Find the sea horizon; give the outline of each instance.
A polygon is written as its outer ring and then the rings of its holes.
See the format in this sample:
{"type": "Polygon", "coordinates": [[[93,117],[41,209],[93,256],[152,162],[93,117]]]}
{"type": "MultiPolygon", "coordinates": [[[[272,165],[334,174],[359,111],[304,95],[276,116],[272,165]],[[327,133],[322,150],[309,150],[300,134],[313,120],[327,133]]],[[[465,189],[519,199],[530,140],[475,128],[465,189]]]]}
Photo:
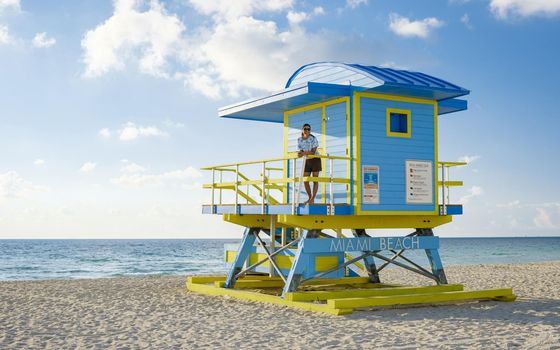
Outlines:
{"type": "MultiPolygon", "coordinates": [[[[239,242],[241,239],[200,239],[196,238],[176,239],[46,239],[0,239],[0,281],[67,279],[81,279],[159,275],[226,274],[226,268],[223,260],[224,254],[224,245],[239,242]]],[[[560,237],[545,236],[547,237],[440,237],[440,253],[444,266],[463,265],[529,263],[549,261],[560,261],[560,237]]],[[[428,262],[423,251],[407,251],[406,256],[427,267],[428,262]]]]}

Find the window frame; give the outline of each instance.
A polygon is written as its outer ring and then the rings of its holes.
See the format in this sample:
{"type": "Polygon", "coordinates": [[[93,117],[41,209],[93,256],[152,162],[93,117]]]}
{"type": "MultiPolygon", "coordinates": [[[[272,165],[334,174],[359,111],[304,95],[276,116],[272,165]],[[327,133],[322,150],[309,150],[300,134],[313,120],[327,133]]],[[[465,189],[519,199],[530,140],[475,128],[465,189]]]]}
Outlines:
{"type": "Polygon", "coordinates": [[[400,109],[396,108],[386,108],[386,136],[390,137],[411,138],[411,110],[400,109]],[[407,133],[397,132],[391,132],[391,113],[402,114],[406,115],[407,119],[407,133]]]}

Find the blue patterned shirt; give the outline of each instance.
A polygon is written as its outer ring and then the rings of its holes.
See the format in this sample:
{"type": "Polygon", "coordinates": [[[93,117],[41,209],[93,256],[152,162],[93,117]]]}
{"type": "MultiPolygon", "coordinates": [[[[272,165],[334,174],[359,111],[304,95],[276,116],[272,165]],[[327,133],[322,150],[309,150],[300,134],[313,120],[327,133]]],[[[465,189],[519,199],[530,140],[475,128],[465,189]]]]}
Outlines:
{"type": "MultiPolygon", "coordinates": [[[[314,148],[318,148],[319,144],[317,138],[314,136],[310,134],[308,138],[304,139],[303,137],[299,137],[298,140],[298,150],[309,151],[310,151],[314,148]]],[[[316,150],[315,154],[318,154],[318,151],[316,150]]]]}

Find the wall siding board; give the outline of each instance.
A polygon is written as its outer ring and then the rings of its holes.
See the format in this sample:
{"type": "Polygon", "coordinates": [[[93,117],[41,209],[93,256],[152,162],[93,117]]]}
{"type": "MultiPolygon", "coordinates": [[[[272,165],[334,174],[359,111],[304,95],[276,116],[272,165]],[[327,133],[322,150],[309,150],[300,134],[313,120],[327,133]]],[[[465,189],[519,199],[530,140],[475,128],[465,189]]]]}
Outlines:
{"type": "MultiPolygon", "coordinates": [[[[435,179],[434,138],[434,112],[433,105],[399,101],[394,101],[365,97],[360,97],[360,151],[361,165],[378,165],[380,169],[379,181],[380,185],[380,204],[361,204],[361,210],[366,212],[371,211],[434,211],[436,191],[432,183],[432,190],[434,195],[432,204],[406,204],[405,160],[425,160],[430,161],[434,164],[433,175],[435,179]],[[386,122],[386,112],[387,108],[411,110],[411,138],[387,137],[386,122]]],[[[360,192],[359,201],[363,197],[360,192]]]]}

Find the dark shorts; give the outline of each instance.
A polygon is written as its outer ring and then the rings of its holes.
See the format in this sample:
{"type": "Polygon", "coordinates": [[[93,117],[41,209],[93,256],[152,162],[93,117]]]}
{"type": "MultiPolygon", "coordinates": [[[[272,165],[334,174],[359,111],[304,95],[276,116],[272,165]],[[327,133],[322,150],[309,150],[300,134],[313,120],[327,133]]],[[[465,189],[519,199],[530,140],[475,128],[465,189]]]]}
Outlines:
{"type": "Polygon", "coordinates": [[[306,160],[304,171],[305,172],[307,173],[318,172],[322,171],[322,163],[320,158],[314,158],[306,160]]]}

